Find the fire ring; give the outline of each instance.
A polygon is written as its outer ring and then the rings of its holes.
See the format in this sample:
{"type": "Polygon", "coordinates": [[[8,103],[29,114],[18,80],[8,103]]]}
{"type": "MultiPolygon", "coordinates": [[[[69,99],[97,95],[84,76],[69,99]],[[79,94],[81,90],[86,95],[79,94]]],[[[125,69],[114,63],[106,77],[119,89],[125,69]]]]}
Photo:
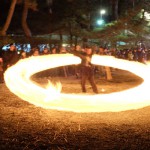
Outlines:
{"type": "Polygon", "coordinates": [[[39,86],[33,81],[29,78],[34,74],[41,71],[51,68],[75,64],[79,64],[81,61],[79,58],[71,54],[56,54],[54,55],[40,56],[32,57],[25,59],[21,60],[16,64],[8,69],[7,70],[4,75],[5,82],[10,91],[19,97],[23,100],[27,101],[30,103],[43,108],[77,112],[109,112],[107,111],[115,112],[128,110],[133,109],[138,109],[150,105],[150,98],[149,93],[145,90],[150,89],[150,79],[149,81],[150,73],[150,69],[149,65],[141,64],[143,63],[133,62],[129,61],[115,58],[111,56],[105,56],[93,55],[92,59],[92,63],[97,65],[101,65],[113,67],[129,71],[135,74],[143,79],[143,83],[138,86],[131,89],[125,90],[124,91],[107,94],[98,94],[94,95],[88,94],[87,95],[81,94],[66,94],[61,92],[57,85],[55,86],[50,84],[48,89],[43,88],[39,86]]]}

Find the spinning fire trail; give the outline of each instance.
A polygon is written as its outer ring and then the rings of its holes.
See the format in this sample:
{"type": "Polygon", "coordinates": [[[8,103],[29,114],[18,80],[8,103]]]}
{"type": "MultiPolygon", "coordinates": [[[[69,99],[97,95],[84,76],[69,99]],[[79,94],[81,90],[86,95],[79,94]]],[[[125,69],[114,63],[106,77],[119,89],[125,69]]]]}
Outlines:
{"type": "Polygon", "coordinates": [[[112,93],[108,94],[98,94],[94,95],[88,94],[89,95],[77,94],[69,94],[61,93],[61,82],[54,85],[49,81],[47,88],[41,87],[31,80],[31,76],[36,73],[50,68],[75,64],[78,64],[82,61],[77,57],[71,54],[54,54],[56,55],[51,55],[31,57],[26,59],[21,60],[15,65],[11,67],[6,71],[4,76],[7,87],[16,95],[22,99],[31,103],[37,106],[48,109],[53,109],[69,111],[80,112],[101,112],[112,111],[114,112],[141,108],[150,105],[150,93],[145,89],[150,89],[150,66],[145,64],[118,59],[111,56],[105,56],[93,55],[92,59],[92,63],[98,65],[108,66],[117,68],[129,71],[144,79],[143,80],[142,84],[138,85],[137,87],[119,92],[112,93]]]}

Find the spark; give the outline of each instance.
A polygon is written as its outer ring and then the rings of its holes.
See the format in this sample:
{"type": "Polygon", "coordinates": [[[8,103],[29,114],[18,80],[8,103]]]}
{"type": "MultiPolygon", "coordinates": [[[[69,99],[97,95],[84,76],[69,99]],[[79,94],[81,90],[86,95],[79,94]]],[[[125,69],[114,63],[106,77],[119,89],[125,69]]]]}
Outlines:
{"type": "Polygon", "coordinates": [[[119,92],[117,92],[106,94],[77,94],[69,93],[71,94],[61,93],[61,83],[54,84],[49,81],[48,86],[44,88],[35,83],[31,78],[32,75],[38,72],[51,68],[75,64],[81,64],[81,59],[71,54],[53,54],[55,55],[38,56],[25,59],[21,60],[15,65],[11,67],[6,71],[4,75],[5,81],[7,86],[10,90],[12,92],[23,100],[27,101],[32,104],[39,106],[46,109],[52,109],[68,111],[79,112],[103,112],[110,111],[115,112],[141,108],[150,105],[150,97],[147,91],[150,87],[150,79],[149,81],[150,73],[150,66],[141,63],[119,59],[115,58],[111,56],[107,56],[93,55],[92,59],[92,63],[98,65],[108,66],[125,70],[129,71],[142,78],[143,82],[139,85],[137,87],[119,92]]]}

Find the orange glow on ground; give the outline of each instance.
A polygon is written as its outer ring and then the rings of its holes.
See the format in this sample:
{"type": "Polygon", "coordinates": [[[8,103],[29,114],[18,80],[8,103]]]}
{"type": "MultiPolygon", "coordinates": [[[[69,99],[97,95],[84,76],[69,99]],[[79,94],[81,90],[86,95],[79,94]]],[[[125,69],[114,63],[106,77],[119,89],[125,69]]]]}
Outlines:
{"type": "Polygon", "coordinates": [[[54,86],[49,80],[49,85],[45,88],[38,86],[35,82],[30,79],[31,76],[36,73],[50,68],[54,68],[59,66],[63,66],[75,64],[78,64],[82,61],[77,57],[71,54],[54,54],[56,55],[51,55],[31,57],[26,59],[21,60],[15,65],[11,67],[6,71],[4,75],[5,81],[7,86],[10,90],[12,92],[22,99],[31,103],[32,104],[48,109],[53,109],[69,111],[80,112],[103,112],[110,111],[114,112],[141,108],[150,105],[150,95],[147,89],[150,89],[150,65],[146,65],[141,63],[124,60],[115,58],[111,56],[107,56],[93,55],[92,59],[92,63],[97,65],[101,65],[108,66],[125,70],[129,71],[133,73],[142,78],[143,78],[143,82],[138,86],[131,89],[125,90],[120,92],[116,92],[108,94],[75,94],[71,93],[69,94],[61,93],[61,85],[62,84],[58,83],[54,86]]]}

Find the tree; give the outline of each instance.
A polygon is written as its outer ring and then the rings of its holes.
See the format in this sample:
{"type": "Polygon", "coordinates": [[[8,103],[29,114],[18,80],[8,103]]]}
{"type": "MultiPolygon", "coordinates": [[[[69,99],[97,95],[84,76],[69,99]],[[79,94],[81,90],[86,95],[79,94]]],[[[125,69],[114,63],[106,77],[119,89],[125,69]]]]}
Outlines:
{"type": "MultiPolygon", "coordinates": [[[[100,40],[107,40],[116,43],[114,42],[121,41],[128,42],[137,43],[137,41],[149,40],[147,38],[146,40],[146,35],[150,32],[147,20],[145,18],[142,11],[141,10],[143,9],[148,11],[148,4],[150,4],[150,2],[147,0],[140,2],[139,1],[135,1],[135,3],[134,10],[132,6],[128,4],[128,8],[127,9],[123,9],[124,14],[122,13],[123,14],[119,16],[118,20],[117,20],[105,25],[101,30],[97,32],[93,32],[93,38],[100,38],[100,40]],[[127,12],[124,10],[128,10],[127,12]],[[145,9],[146,7],[147,9],[145,9]]],[[[125,7],[127,7],[126,5],[125,7]]]]}
{"type": "Polygon", "coordinates": [[[47,1],[47,5],[49,9],[49,13],[52,14],[52,9],[51,9],[53,2],[53,0],[47,0],[46,3],[47,1]]]}
{"type": "Polygon", "coordinates": [[[28,10],[30,9],[34,11],[38,10],[37,9],[37,5],[36,0],[24,0],[23,6],[24,4],[22,15],[22,27],[26,36],[29,37],[33,36],[32,35],[31,31],[27,23],[28,10]]]}
{"type": "Polygon", "coordinates": [[[13,16],[15,8],[17,1],[18,0],[12,0],[9,11],[9,13],[8,13],[6,21],[1,31],[0,32],[1,37],[2,36],[6,36],[7,31],[11,22],[11,20],[13,16]]]}
{"type": "Polygon", "coordinates": [[[118,8],[119,0],[111,0],[110,3],[112,5],[109,5],[113,8],[111,8],[112,14],[112,20],[118,20],[118,8]]]}

